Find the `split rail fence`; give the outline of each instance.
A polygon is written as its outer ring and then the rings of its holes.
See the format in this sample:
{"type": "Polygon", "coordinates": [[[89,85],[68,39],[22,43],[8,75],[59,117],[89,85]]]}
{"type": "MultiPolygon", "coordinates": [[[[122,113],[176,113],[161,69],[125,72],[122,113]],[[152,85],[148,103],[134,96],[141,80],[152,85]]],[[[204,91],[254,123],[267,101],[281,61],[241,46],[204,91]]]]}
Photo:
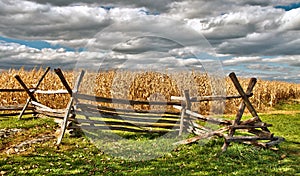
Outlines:
{"type": "MultiPolygon", "coordinates": [[[[5,92],[22,91],[27,93],[28,97],[25,105],[0,107],[0,111],[9,110],[19,111],[19,120],[25,114],[43,114],[52,117],[56,117],[63,118],[60,135],[58,136],[57,143],[58,145],[62,142],[66,129],[114,130],[141,133],[158,133],[163,134],[171,132],[178,133],[179,137],[185,131],[195,134],[195,137],[177,142],[176,144],[187,144],[199,140],[216,136],[224,138],[224,144],[222,148],[223,152],[227,149],[231,142],[239,142],[256,145],[267,148],[278,144],[284,140],[284,138],[275,136],[268,128],[273,125],[264,122],[263,123],[249,99],[253,95],[252,91],[256,83],[256,78],[250,79],[247,89],[243,90],[234,72],[229,75],[239,95],[223,96],[210,96],[190,97],[189,91],[185,90],[182,97],[171,97],[171,101],[159,102],[142,101],[112,98],[94,96],[80,93],[79,88],[85,74],[83,70],[77,78],[73,90],[59,68],[54,70],[60,79],[66,90],[41,90],[37,89],[51,68],[47,68],[45,72],[34,87],[30,89],[23,81],[20,76],[15,75],[15,77],[23,89],[0,89],[0,93],[5,92]],[[240,99],[240,105],[234,120],[202,115],[191,110],[192,104],[205,101],[213,101],[228,100],[230,99],[240,99]],[[44,105],[36,99],[35,94],[70,94],[70,99],[65,109],[53,109],[44,105]],[[116,104],[123,105],[146,105],[157,106],[168,105],[178,110],[176,111],[152,111],[121,108],[114,108],[116,104]],[[219,127],[215,129],[210,128],[206,125],[200,125],[199,121],[215,124],[219,127]],[[243,119],[243,115],[246,107],[253,117],[248,119],[243,119]],[[111,104],[113,106],[102,106],[101,103],[111,104]]],[[[17,115],[15,113],[10,115],[17,115]]]]}

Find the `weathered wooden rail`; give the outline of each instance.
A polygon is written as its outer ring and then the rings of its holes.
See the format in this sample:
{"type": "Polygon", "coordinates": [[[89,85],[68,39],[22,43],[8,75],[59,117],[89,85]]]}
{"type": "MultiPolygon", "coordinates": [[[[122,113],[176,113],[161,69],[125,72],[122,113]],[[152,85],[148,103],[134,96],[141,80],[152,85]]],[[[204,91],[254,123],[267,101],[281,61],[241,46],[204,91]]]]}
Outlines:
{"type": "MultiPolygon", "coordinates": [[[[4,117],[15,116],[20,114],[19,111],[21,111],[23,109],[24,105],[9,105],[5,106],[0,106],[0,117],[4,117]]],[[[28,107],[27,107],[25,112],[23,114],[25,115],[32,114],[36,113],[34,111],[34,107],[32,106],[28,107]]]]}
{"type": "Polygon", "coordinates": [[[277,144],[284,140],[283,138],[275,137],[268,128],[272,125],[262,122],[249,99],[253,95],[252,91],[256,83],[255,77],[251,79],[245,92],[233,72],[229,76],[240,95],[218,96],[207,96],[191,97],[188,90],[185,90],[182,97],[171,97],[170,101],[155,102],[123,99],[102,97],[84,94],[78,91],[85,73],[83,70],[76,80],[73,88],[69,85],[60,69],[54,70],[60,79],[66,90],[38,90],[39,86],[51,68],[47,68],[45,72],[39,80],[34,88],[29,89],[19,76],[14,76],[23,88],[17,91],[25,91],[28,96],[27,102],[21,109],[20,105],[17,109],[20,110],[19,119],[26,113],[25,110],[31,110],[35,113],[39,113],[50,116],[62,118],[61,132],[56,143],[60,144],[67,129],[98,130],[112,130],[145,133],[159,133],[163,134],[171,132],[177,133],[181,136],[185,130],[196,135],[195,137],[178,142],[175,144],[187,144],[202,139],[214,136],[223,137],[225,140],[222,150],[225,151],[232,142],[239,142],[248,143],[264,147],[269,147],[277,144]],[[220,100],[241,99],[235,119],[231,120],[212,116],[205,116],[191,110],[192,104],[205,101],[222,101],[220,100]],[[66,109],[53,109],[40,103],[35,96],[35,94],[69,94],[70,98],[66,109]],[[151,111],[134,109],[135,105],[168,106],[174,109],[171,111],[151,111]],[[252,118],[244,120],[242,118],[246,107],[252,115],[252,118]],[[208,126],[200,125],[199,121],[218,125],[218,129],[213,129],[208,126]],[[131,105],[129,109],[113,105],[131,105]],[[238,135],[237,131],[243,131],[245,135],[238,135]],[[103,107],[103,103],[112,105],[103,107]],[[266,140],[268,142],[259,142],[266,140]]]}

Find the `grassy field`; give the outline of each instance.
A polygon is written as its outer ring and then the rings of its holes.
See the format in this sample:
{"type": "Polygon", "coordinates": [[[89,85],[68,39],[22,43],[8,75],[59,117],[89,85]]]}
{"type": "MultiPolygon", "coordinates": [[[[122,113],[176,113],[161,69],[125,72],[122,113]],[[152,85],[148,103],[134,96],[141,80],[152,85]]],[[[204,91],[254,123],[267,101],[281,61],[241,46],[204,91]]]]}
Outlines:
{"type": "Polygon", "coordinates": [[[34,119],[27,117],[20,121],[15,118],[4,118],[0,120],[0,129],[20,129],[20,131],[11,134],[1,135],[0,148],[0,175],[300,175],[300,170],[299,166],[300,160],[300,131],[299,127],[300,123],[300,104],[296,101],[276,105],[276,109],[268,113],[260,114],[263,121],[274,125],[269,129],[277,136],[285,137],[286,141],[275,148],[271,149],[263,149],[248,145],[233,143],[226,152],[221,153],[222,139],[214,139],[204,145],[197,143],[181,146],[156,159],[141,161],[130,161],[110,156],[97,148],[89,140],[84,137],[65,137],[61,146],[55,146],[55,138],[50,138],[44,141],[31,144],[23,145],[17,152],[13,150],[15,145],[20,145],[22,142],[43,137],[48,137],[56,133],[57,126],[52,119],[34,119]]]}

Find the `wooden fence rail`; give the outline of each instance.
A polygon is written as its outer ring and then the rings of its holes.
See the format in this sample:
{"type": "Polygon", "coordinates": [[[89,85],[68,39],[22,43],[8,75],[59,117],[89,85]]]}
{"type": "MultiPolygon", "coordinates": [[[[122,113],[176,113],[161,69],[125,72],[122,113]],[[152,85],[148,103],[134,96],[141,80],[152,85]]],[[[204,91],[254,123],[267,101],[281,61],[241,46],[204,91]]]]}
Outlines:
{"type": "MultiPolygon", "coordinates": [[[[35,105],[38,104],[36,102],[32,101],[31,104],[34,106],[27,107],[25,105],[20,104],[18,105],[12,105],[0,106],[0,118],[1,117],[6,117],[20,115],[20,114],[23,110],[25,110],[22,114],[23,115],[28,115],[43,112],[47,113],[49,115],[51,114],[44,111],[40,111],[40,109],[37,109],[35,105]],[[1,112],[6,111],[8,112],[2,113],[1,112]],[[25,109],[24,108],[25,106],[26,108],[25,109]],[[37,104],[33,104],[35,103],[37,104]]],[[[66,94],[69,93],[65,90],[36,90],[32,88],[31,88],[28,90],[32,93],[48,95],[53,94],[66,94]]],[[[0,89],[0,93],[13,93],[26,92],[25,89],[0,89]]],[[[26,101],[29,103],[29,100],[26,101]]],[[[53,111],[55,111],[54,109],[53,111]]],[[[52,115],[54,115],[53,113],[52,115]]],[[[48,110],[49,112],[49,109],[48,110]]]]}
{"type": "MultiPolygon", "coordinates": [[[[6,106],[0,106],[0,117],[4,117],[15,116],[19,114],[19,110],[20,111],[23,109],[24,105],[10,105],[6,106]]],[[[24,115],[33,114],[34,114],[34,108],[33,106],[29,106],[29,108],[28,106],[25,113],[24,111],[24,115]]]]}
{"type": "Polygon", "coordinates": [[[8,92],[6,93],[13,92],[25,92],[25,90],[23,89],[0,89],[0,93],[3,93],[8,92]]]}
{"type": "Polygon", "coordinates": [[[145,100],[147,101],[133,100],[123,99],[113,98],[109,98],[96,96],[92,95],[80,94],[75,94],[74,96],[75,98],[90,101],[94,101],[100,103],[109,103],[122,104],[139,105],[181,105],[182,102],[178,101],[160,101],[152,102],[145,100]]]}

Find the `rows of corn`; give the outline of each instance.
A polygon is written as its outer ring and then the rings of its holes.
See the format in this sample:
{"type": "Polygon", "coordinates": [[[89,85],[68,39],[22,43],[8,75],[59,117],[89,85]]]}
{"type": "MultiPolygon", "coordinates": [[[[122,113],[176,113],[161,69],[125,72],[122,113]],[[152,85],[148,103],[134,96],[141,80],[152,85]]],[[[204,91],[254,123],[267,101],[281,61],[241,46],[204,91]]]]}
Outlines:
{"type": "MultiPolygon", "coordinates": [[[[191,96],[208,96],[223,90],[226,95],[237,95],[238,93],[228,77],[223,83],[211,85],[211,78],[202,73],[192,72],[190,73],[186,72],[164,73],[149,71],[106,71],[98,73],[86,73],[79,90],[83,93],[104,97],[129,99],[136,100],[163,101],[167,101],[171,100],[171,96],[182,96],[185,89],[189,89],[191,96]]],[[[291,83],[272,81],[258,80],[253,92],[254,95],[250,99],[256,109],[261,112],[267,110],[283,100],[300,98],[300,85],[291,83]]],[[[17,70],[12,69],[0,72],[0,89],[20,89],[22,88],[13,75],[19,75],[28,87],[33,88],[45,70],[41,68],[28,71],[23,69],[17,70]]],[[[219,111],[223,110],[227,113],[235,113],[241,100],[236,99],[234,100],[226,101],[226,103],[218,102],[214,104],[207,102],[197,103],[193,105],[193,109],[202,113],[209,113],[213,107],[219,107],[219,111]]],[[[67,94],[57,94],[51,95],[37,94],[36,97],[41,103],[52,108],[64,108],[68,102],[70,96],[67,94]]],[[[12,93],[4,92],[0,92],[0,106],[11,105],[24,104],[29,96],[24,92],[18,92],[12,93]]],[[[51,70],[38,88],[42,90],[55,90],[64,89],[64,87],[55,73],[51,70]]],[[[63,72],[70,85],[74,86],[74,79],[78,73],[69,71],[70,72],[63,72]]],[[[152,110],[165,108],[165,107],[142,105],[136,105],[132,108],[137,109],[152,110]]],[[[244,79],[238,79],[245,90],[250,79],[244,79]]],[[[113,107],[117,108],[117,105],[113,105],[108,103],[102,103],[101,105],[113,107]]]]}

